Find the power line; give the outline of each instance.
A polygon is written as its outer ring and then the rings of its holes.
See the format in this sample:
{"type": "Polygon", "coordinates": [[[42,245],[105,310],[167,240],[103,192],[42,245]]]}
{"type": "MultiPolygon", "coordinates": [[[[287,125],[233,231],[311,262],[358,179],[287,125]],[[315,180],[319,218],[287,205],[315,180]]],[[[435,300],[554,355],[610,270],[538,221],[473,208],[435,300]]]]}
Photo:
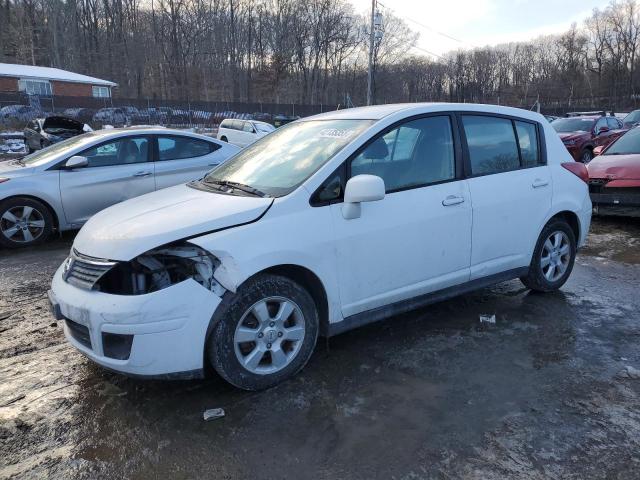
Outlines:
{"type": "MultiPolygon", "coordinates": [[[[398,17],[421,27],[443,37],[454,41],[463,44],[473,47],[477,47],[475,45],[457,38],[450,35],[437,30],[429,26],[417,21],[399,14],[398,12],[391,8],[378,1],[377,4],[389,10],[394,13],[398,17]]],[[[441,58],[443,57],[423,49],[426,52],[441,58]]]]}
{"type": "Polygon", "coordinates": [[[415,46],[414,46],[410,48],[412,48],[423,51],[424,52],[431,55],[441,59],[445,60],[445,57],[425,49],[421,47],[415,46]]]}

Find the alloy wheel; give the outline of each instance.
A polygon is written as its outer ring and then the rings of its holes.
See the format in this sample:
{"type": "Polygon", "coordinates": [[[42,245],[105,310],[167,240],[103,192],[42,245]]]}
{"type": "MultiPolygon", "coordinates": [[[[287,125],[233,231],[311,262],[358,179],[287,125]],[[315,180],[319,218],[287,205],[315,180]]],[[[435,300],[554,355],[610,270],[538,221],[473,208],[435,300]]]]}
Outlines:
{"type": "Polygon", "coordinates": [[[41,212],[33,207],[27,206],[15,206],[5,211],[0,218],[0,230],[4,236],[6,238],[13,242],[20,243],[29,243],[35,241],[43,234],[45,227],[45,221],[41,212]]]}
{"type": "Polygon", "coordinates": [[[564,275],[568,268],[571,260],[571,248],[568,236],[565,232],[559,231],[555,231],[544,241],[540,263],[541,269],[546,280],[552,283],[557,281],[564,275]]]}
{"type": "Polygon", "coordinates": [[[305,321],[300,307],[293,301],[284,297],[268,297],[257,302],[246,311],[237,325],[234,336],[234,345],[236,358],[245,369],[252,373],[262,375],[275,373],[285,368],[296,356],[302,346],[305,335],[305,321]]]}

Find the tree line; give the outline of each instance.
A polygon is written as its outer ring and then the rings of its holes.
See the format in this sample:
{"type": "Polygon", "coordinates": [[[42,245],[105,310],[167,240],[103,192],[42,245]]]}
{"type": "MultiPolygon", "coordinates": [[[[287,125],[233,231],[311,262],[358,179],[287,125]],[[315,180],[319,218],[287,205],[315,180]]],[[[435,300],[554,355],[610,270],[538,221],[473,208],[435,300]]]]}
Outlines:
{"type": "MultiPolygon", "coordinates": [[[[348,0],[89,0],[0,0],[0,62],[53,66],[118,82],[118,97],[185,100],[347,105],[364,105],[366,98],[368,47],[368,15],[357,13],[348,0]]],[[[565,109],[571,106],[626,109],[635,106],[640,92],[640,80],[636,74],[640,44],[640,12],[637,0],[613,0],[604,8],[594,10],[589,18],[559,35],[541,37],[530,41],[453,51],[443,55],[416,54],[419,33],[391,11],[383,9],[382,37],[376,41],[374,56],[375,79],[374,96],[376,103],[427,101],[482,102],[505,104],[532,108],[539,101],[544,109],[565,109]]]]}

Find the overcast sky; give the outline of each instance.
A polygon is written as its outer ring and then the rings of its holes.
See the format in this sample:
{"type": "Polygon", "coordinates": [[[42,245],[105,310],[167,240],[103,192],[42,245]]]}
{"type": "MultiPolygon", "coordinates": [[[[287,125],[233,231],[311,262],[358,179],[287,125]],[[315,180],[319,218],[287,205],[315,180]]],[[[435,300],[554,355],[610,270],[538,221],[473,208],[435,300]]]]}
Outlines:
{"type": "MultiPolygon", "coordinates": [[[[379,0],[386,7],[391,8],[396,15],[402,17],[413,30],[421,34],[417,46],[438,54],[457,49],[531,39],[541,35],[558,33],[568,29],[573,22],[581,23],[592,11],[595,7],[603,8],[608,2],[603,0],[386,0],[379,0]],[[457,42],[435,32],[433,30],[448,35],[465,43],[457,42]],[[430,30],[410,21],[409,19],[431,28],[430,30]]],[[[359,13],[370,12],[371,0],[350,0],[359,13]]]]}

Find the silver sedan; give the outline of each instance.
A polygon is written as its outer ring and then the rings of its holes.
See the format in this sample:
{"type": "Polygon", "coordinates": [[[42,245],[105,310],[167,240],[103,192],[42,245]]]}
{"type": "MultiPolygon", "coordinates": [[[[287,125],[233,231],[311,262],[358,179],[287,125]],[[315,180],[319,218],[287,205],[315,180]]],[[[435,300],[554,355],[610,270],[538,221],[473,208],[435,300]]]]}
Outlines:
{"type": "Polygon", "coordinates": [[[236,153],[239,148],[206,136],[182,131],[162,128],[130,128],[95,131],[61,142],[21,159],[0,163],[0,246],[17,247],[43,242],[55,230],[62,231],[80,228],[92,215],[109,206],[152,191],[198,179],[236,153]]]}

